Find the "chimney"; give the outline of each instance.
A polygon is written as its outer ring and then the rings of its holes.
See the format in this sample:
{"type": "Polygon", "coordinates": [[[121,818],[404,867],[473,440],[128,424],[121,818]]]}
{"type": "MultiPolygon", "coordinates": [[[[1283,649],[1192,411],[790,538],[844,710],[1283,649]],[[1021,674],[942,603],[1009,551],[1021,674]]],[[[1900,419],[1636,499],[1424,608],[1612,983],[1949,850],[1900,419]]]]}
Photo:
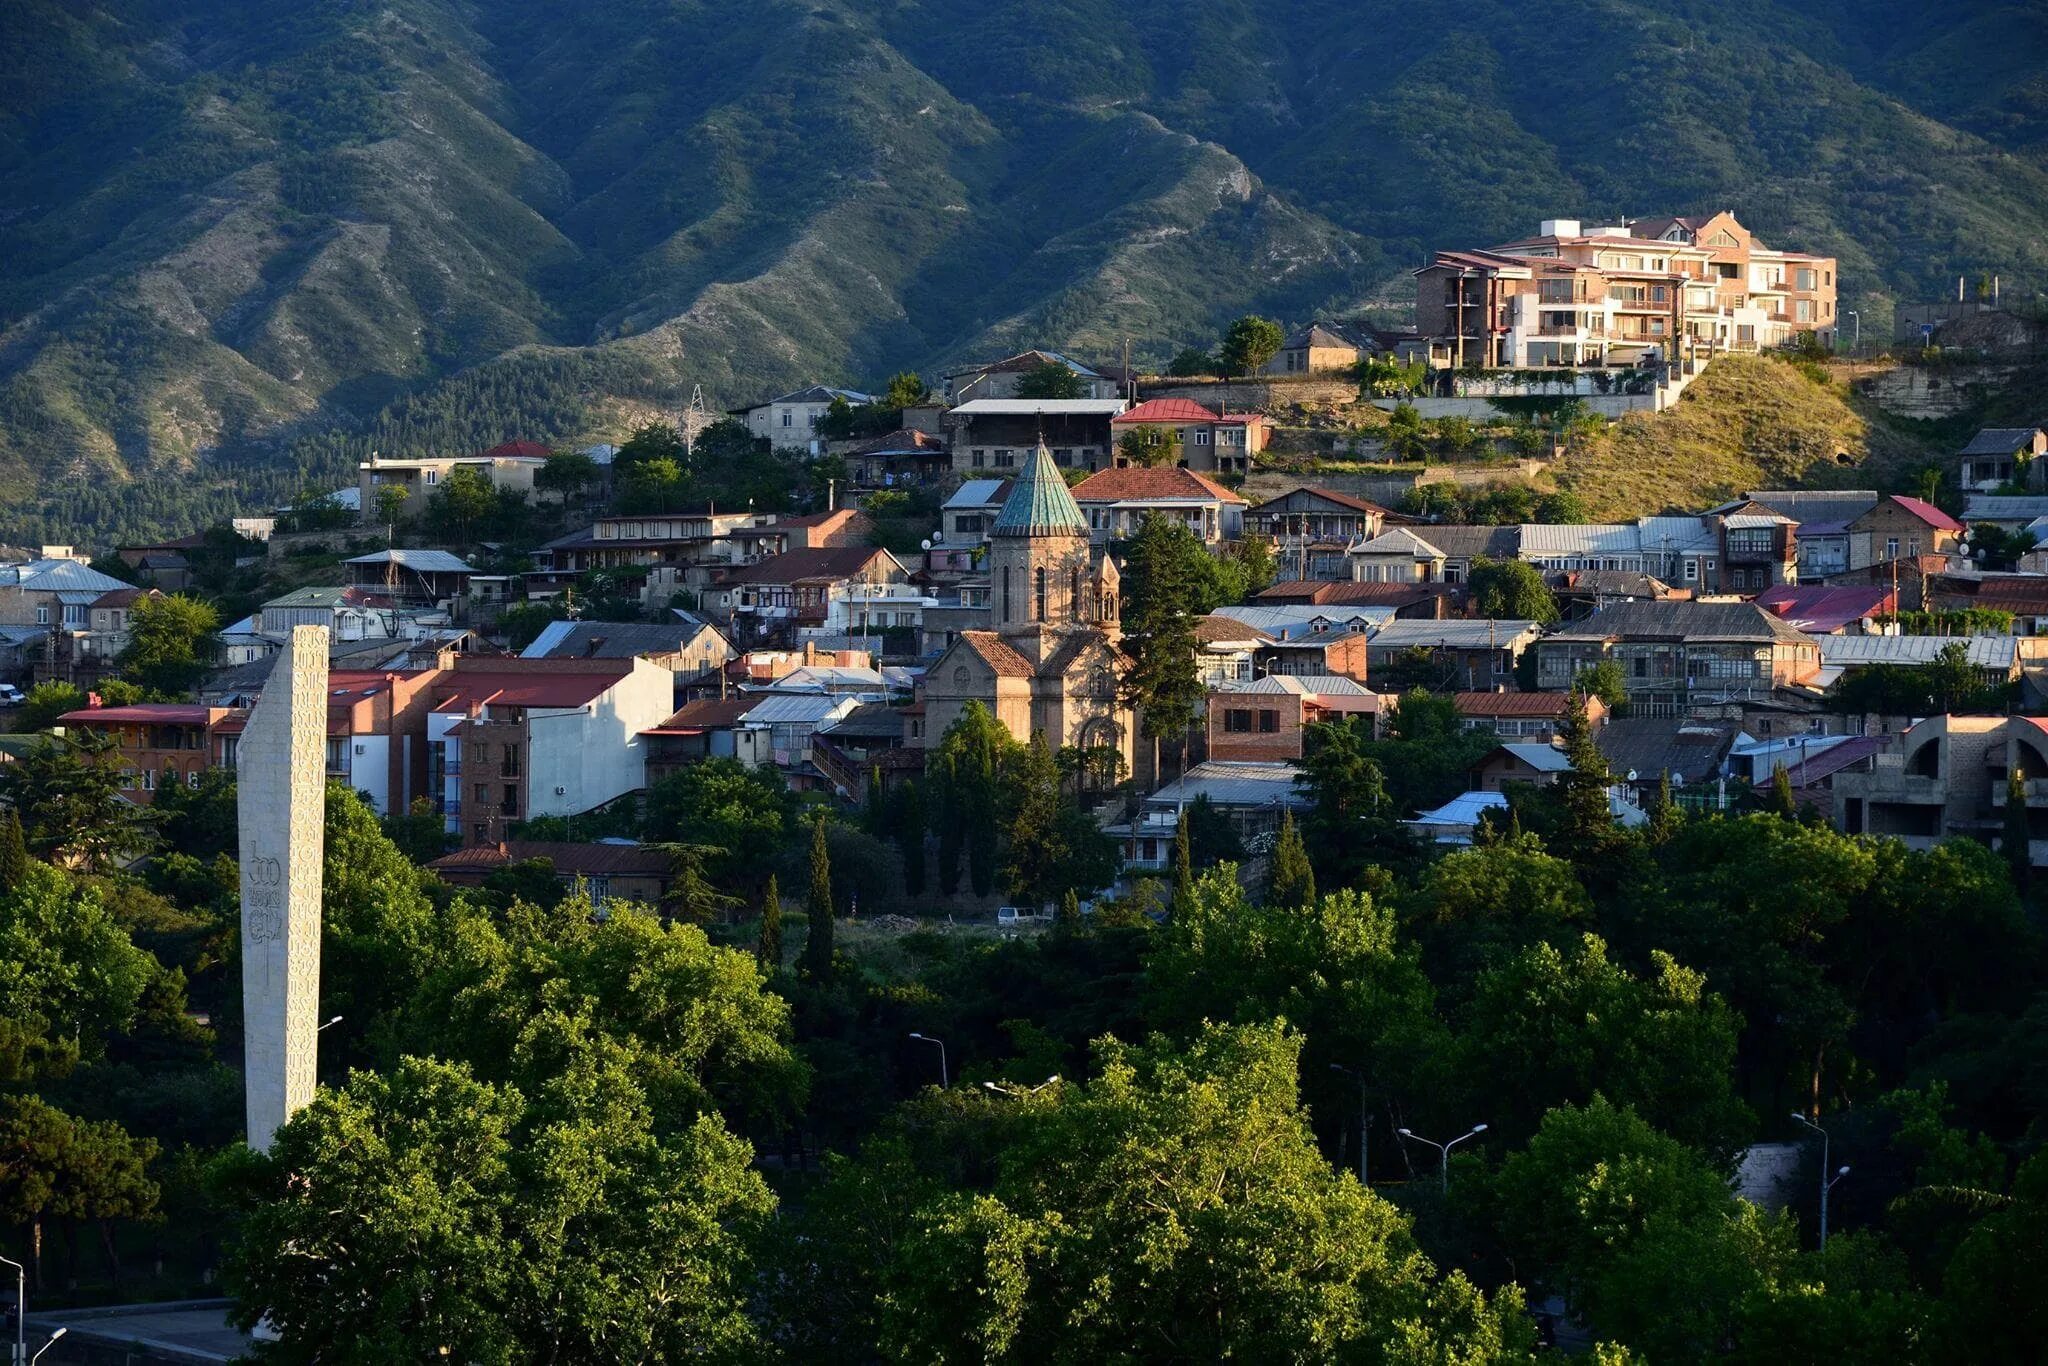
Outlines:
{"type": "Polygon", "coordinates": [[[836,511],[836,479],[828,479],[828,491],[827,508],[828,512],[836,511]]]}

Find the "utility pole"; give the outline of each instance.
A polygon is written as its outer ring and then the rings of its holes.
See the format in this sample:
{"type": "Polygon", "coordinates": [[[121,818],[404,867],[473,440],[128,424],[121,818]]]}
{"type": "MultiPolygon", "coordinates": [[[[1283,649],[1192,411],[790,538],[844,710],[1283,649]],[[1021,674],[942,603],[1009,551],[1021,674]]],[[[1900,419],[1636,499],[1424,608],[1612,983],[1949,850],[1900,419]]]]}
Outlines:
{"type": "Polygon", "coordinates": [[[1792,1118],[1819,1134],[1822,1139],[1822,1150],[1819,1181],[1818,1242],[1819,1249],[1824,1252],[1827,1244],[1829,1195],[1833,1186],[1850,1173],[1850,1167],[1845,1165],[1831,1172],[1829,1168],[1829,1137],[1826,1130],[1800,1112],[1792,1112],[1792,1118]]]}

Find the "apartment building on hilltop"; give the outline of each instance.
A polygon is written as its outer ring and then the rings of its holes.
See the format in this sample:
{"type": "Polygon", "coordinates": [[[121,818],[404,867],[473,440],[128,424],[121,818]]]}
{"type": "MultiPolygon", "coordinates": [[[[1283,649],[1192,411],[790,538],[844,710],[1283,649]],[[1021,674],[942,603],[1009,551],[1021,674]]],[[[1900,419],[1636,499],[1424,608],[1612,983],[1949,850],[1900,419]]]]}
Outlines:
{"type": "Polygon", "coordinates": [[[1694,351],[1755,351],[1785,344],[1805,332],[1831,343],[1838,325],[1835,258],[1768,248],[1727,210],[1703,217],[1649,218],[1590,226],[1573,219],[1543,220],[1536,235],[1486,249],[1442,251],[1417,272],[1417,331],[1430,342],[1431,362],[1439,367],[1522,368],[1640,365],[1694,351]]]}

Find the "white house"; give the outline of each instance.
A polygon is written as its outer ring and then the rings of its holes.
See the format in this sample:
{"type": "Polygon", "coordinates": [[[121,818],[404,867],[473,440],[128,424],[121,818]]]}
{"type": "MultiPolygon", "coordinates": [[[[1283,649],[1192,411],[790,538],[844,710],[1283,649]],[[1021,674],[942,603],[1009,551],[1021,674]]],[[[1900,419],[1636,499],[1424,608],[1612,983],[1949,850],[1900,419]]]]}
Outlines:
{"type": "Polygon", "coordinates": [[[813,384],[740,411],[753,435],[777,446],[803,446],[814,437],[816,428],[835,400],[843,400],[848,406],[861,406],[875,402],[874,396],[862,392],[813,384]]]}

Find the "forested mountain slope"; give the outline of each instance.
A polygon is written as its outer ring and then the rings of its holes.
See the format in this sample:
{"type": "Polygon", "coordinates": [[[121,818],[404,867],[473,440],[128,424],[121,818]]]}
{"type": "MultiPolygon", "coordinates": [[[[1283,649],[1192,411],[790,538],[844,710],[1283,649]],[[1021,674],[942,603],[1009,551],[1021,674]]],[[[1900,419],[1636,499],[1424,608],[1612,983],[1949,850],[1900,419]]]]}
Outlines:
{"type": "Polygon", "coordinates": [[[0,519],[13,534],[101,535],[170,526],[337,476],[357,455],[589,432],[696,381],[730,405],[809,379],[856,381],[1028,343],[1159,358],[1246,307],[1287,318],[1403,297],[1408,271],[1430,248],[1501,240],[1541,217],[1733,208],[1769,241],[1842,256],[1845,302],[1881,331],[1893,300],[1935,294],[1957,275],[1997,271],[2015,292],[2048,283],[2048,189],[2038,48],[2048,5],[1762,0],[1469,0],[1456,6],[1363,0],[979,0],[772,0],[744,5],[673,0],[311,0],[17,0],[0,11],[10,70],[0,107],[0,519]]]}

